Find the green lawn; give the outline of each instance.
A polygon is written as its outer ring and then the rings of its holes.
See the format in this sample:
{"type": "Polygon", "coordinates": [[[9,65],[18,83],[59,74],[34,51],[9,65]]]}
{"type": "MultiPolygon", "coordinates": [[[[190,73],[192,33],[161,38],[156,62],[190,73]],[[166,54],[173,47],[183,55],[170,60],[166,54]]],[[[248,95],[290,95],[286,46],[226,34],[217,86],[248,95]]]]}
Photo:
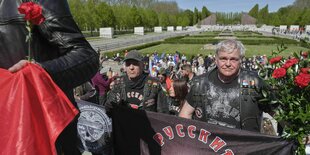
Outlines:
{"type": "MultiPolygon", "coordinates": [[[[164,53],[162,52],[169,53],[175,53],[175,51],[180,51],[178,52],[183,53],[188,56],[193,55],[201,54],[206,55],[215,53],[214,52],[214,50],[207,50],[203,49],[203,45],[199,44],[159,44],[161,45],[154,46],[147,48],[139,50],[144,54],[149,53],[154,53],[152,52],[156,51],[159,53],[164,53]]],[[[249,57],[255,55],[261,55],[266,54],[267,56],[271,55],[271,52],[277,49],[277,45],[247,45],[245,46],[246,50],[246,57],[249,57]]],[[[284,56],[288,56],[292,54],[290,53],[302,51],[305,51],[310,50],[302,47],[291,45],[281,54],[284,56]]]]}

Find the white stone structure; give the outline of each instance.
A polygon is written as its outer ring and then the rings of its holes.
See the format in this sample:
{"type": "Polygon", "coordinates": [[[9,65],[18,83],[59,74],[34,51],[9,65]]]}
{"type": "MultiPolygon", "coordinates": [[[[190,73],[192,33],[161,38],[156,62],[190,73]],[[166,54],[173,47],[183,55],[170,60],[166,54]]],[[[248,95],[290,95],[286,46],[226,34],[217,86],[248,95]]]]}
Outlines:
{"type": "Polygon", "coordinates": [[[306,32],[310,32],[310,25],[305,25],[305,30],[306,32]]]}
{"type": "Polygon", "coordinates": [[[174,26],[168,26],[167,29],[168,32],[173,32],[174,30],[174,26]]]}
{"type": "Polygon", "coordinates": [[[182,31],[183,29],[183,27],[181,26],[177,26],[176,29],[176,31],[182,31]]]}
{"type": "Polygon", "coordinates": [[[290,25],[290,26],[289,30],[292,31],[299,31],[299,25],[290,25]]]}
{"type": "Polygon", "coordinates": [[[160,26],[156,27],[154,27],[154,32],[157,33],[161,33],[162,31],[162,27],[160,26]]]}
{"type": "Polygon", "coordinates": [[[105,38],[113,38],[114,30],[114,29],[110,27],[105,27],[107,28],[101,28],[99,29],[100,37],[105,38]]]}
{"type": "Polygon", "coordinates": [[[258,28],[258,32],[259,31],[265,32],[272,33],[272,31],[274,27],[275,26],[266,25],[261,26],[263,27],[258,28]]]}
{"type": "Polygon", "coordinates": [[[134,27],[134,34],[139,35],[144,35],[144,27],[134,27]]]}
{"type": "Polygon", "coordinates": [[[283,31],[287,30],[287,25],[280,25],[279,29],[281,30],[279,31],[283,31]]]}

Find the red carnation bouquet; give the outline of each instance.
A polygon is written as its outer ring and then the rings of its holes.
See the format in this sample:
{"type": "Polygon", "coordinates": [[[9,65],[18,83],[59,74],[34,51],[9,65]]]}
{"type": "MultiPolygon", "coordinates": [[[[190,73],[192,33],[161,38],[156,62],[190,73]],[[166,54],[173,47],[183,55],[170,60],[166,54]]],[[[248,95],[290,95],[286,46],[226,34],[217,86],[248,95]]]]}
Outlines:
{"type": "Polygon", "coordinates": [[[31,2],[27,2],[21,3],[21,4],[18,8],[19,13],[25,15],[26,25],[26,27],[29,33],[28,34],[26,40],[27,43],[28,41],[28,60],[31,61],[31,47],[32,33],[32,29],[34,25],[39,25],[44,22],[45,19],[42,13],[42,7],[38,4],[36,2],[30,1],[31,2]]]}
{"type": "Polygon", "coordinates": [[[260,70],[259,74],[265,81],[270,87],[272,91],[267,90],[263,90],[264,99],[260,100],[262,103],[269,104],[275,104],[279,105],[277,109],[275,109],[275,114],[274,118],[279,122],[284,123],[284,132],[282,136],[289,139],[293,139],[297,141],[299,145],[298,144],[297,154],[305,154],[305,137],[310,134],[310,75],[310,66],[309,51],[303,52],[298,53],[300,54],[295,53],[289,58],[285,58],[278,55],[287,48],[282,45],[278,49],[278,51],[272,51],[272,58],[269,59],[268,67],[260,66],[261,70],[260,70]]]}

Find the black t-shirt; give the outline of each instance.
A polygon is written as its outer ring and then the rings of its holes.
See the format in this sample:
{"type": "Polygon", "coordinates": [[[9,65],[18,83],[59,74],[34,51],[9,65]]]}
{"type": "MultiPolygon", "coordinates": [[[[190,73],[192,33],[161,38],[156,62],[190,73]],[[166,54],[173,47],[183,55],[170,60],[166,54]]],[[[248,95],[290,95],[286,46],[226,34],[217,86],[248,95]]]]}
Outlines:
{"type": "Polygon", "coordinates": [[[143,106],[142,103],[142,102],[144,98],[144,93],[143,95],[144,88],[146,81],[147,78],[142,79],[144,80],[139,81],[140,84],[137,86],[132,87],[132,86],[128,84],[127,83],[125,87],[126,97],[126,102],[129,104],[131,104],[139,106],[143,106]]]}
{"type": "Polygon", "coordinates": [[[144,97],[143,94],[143,88],[141,89],[132,89],[128,87],[126,87],[126,94],[127,102],[130,104],[134,104],[139,106],[141,104],[144,97]]]}
{"type": "MultiPolygon", "coordinates": [[[[218,77],[218,73],[217,68],[208,75],[208,81],[204,87],[207,87],[207,89],[203,89],[205,92],[195,92],[195,87],[190,91],[188,97],[187,95],[187,100],[190,105],[196,109],[196,110],[200,108],[204,114],[202,115],[200,114],[200,117],[203,116],[206,118],[202,119],[208,122],[208,123],[215,124],[232,128],[240,128],[240,108],[239,93],[239,89],[238,78],[236,78],[231,82],[226,84],[221,82],[218,77]],[[194,102],[193,95],[195,94],[201,94],[202,99],[202,103],[194,102]]],[[[199,112],[195,111],[195,115],[199,115],[199,112]]]]}

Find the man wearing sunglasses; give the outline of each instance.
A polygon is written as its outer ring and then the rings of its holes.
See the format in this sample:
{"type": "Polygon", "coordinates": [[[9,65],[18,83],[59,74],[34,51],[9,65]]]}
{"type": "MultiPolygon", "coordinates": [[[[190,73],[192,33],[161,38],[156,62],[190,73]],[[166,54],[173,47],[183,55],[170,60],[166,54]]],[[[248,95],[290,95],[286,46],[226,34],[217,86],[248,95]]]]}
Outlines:
{"type": "Polygon", "coordinates": [[[157,112],[168,113],[168,106],[167,102],[166,95],[162,95],[163,91],[160,82],[143,71],[144,68],[143,57],[137,50],[131,50],[126,56],[124,60],[125,66],[124,65],[126,74],[120,78],[116,79],[115,84],[111,91],[108,94],[106,105],[106,109],[109,115],[110,110],[116,105],[130,107],[128,108],[138,109],[157,112]]]}

